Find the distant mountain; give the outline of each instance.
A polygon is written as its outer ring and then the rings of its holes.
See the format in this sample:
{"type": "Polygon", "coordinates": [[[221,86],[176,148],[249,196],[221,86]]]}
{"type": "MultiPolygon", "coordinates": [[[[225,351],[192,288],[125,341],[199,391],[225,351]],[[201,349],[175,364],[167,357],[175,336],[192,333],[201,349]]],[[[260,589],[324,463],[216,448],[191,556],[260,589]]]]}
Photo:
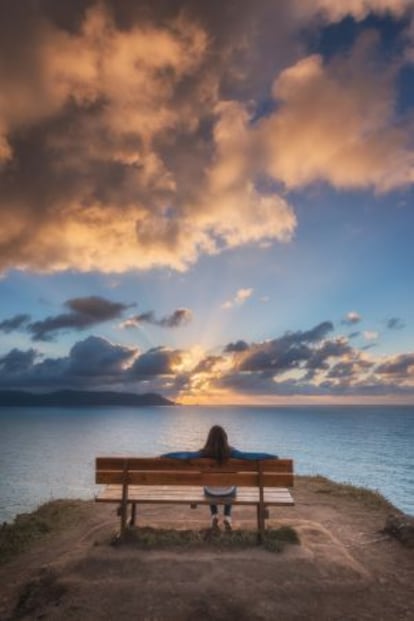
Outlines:
{"type": "Polygon", "coordinates": [[[67,390],[61,390],[49,393],[37,394],[20,391],[0,391],[0,407],[9,406],[25,406],[29,407],[38,406],[44,407],[53,406],[61,407],[66,406],[134,406],[138,407],[143,406],[154,406],[173,405],[175,403],[155,393],[134,394],[136,393],[126,393],[111,391],[89,391],[67,390]]]}

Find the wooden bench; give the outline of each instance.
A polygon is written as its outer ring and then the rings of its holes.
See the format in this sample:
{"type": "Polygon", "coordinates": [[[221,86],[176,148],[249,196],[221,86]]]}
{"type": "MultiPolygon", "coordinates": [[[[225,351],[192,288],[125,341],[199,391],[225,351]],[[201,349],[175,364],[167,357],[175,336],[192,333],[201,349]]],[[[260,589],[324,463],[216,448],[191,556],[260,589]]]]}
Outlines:
{"type": "Polygon", "coordinates": [[[130,526],[136,524],[136,507],[140,504],[186,504],[190,506],[216,504],[251,505],[257,508],[257,517],[258,539],[262,539],[265,528],[265,520],[269,517],[268,506],[294,506],[294,501],[288,489],[294,485],[293,459],[277,459],[255,460],[230,459],[221,466],[213,459],[202,458],[182,460],[169,458],[96,457],[96,483],[107,485],[94,499],[98,502],[119,504],[119,512],[121,523],[121,536],[125,533],[128,521],[128,504],[131,508],[130,526]],[[237,485],[237,494],[233,497],[211,497],[204,495],[203,489],[204,485],[225,487],[231,485],[237,485]]]}

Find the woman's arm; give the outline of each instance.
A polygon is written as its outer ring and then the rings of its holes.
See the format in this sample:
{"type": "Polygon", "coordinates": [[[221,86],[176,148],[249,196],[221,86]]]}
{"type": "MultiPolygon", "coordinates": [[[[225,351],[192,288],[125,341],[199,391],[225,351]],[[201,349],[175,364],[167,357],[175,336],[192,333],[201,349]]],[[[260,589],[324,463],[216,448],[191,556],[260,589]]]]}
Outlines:
{"type": "Polygon", "coordinates": [[[179,459],[189,459],[201,457],[201,451],[177,451],[173,452],[167,453],[161,455],[160,457],[179,459]]]}
{"type": "Polygon", "coordinates": [[[237,449],[233,448],[231,450],[230,457],[234,458],[250,460],[276,459],[278,459],[278,456],[262,452],[251,452],[241,451],[237,449]]]}

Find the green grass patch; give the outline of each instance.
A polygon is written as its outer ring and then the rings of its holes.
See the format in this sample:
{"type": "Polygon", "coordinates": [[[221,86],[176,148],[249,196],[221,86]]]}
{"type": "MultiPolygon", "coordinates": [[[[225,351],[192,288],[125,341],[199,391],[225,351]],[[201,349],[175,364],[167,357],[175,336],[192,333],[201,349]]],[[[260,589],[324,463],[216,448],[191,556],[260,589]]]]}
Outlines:
{"type": "MultiPolygon", "coordinates": [[[[136,528],[130,527],[122,540],[114,539],[113,544],[122,543],[131,544],[145,550],[165,548],[173,548],[190,549],[194,548],[243,549],[257,546],[257,532],[249,530],[234,530],[230,532],[215,531],[211,529],[193,530],[155,529],[150,527],[136,528]]],[[[288,526],[272,529],[266,529],[262,545],[264,549],[274,552],[281,552],[287,544],[299,544],[300,540],[295,530],[288,526]]]]}
{"type": "Polygon", "coordinates": [[[84,510],[87,503],[83,501],[55,500],[44,504],[34,511],[30,513],[25,513],[18,515],[12,523],[4,522],[0,527],[0,564],[5,563],[28,548],[31,544],[53,532],[61,530],[80,522],[84,514],[84,510]]]}
{"type": "Polygon", "coordinates": [[[346,483],[337,483],[321,475],[314,476],[305,476],[299,477],[316,493],[330,495],[337,497],[348,498],[364,504],[370,508],[382,508],[388,510],[395,509],[391,503],[378,491],[365,488],[346,483]]]}

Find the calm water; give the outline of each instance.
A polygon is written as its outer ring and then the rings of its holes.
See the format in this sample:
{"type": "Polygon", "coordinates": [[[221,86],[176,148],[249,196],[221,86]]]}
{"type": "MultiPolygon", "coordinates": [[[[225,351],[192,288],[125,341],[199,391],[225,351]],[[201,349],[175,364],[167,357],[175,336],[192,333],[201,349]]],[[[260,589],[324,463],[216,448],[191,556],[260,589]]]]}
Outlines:
{"type": "Polygon", "coordinates": [[[240,449],[272,452],[284,457],[294,457],[296,472],[300,474],[322,474],[336,480],[377,489],[398,507],[414,515],[414,407],[287,407],[283,408],[253,407],[188,407],[121,408],[117,407],[64,409],[0,408],[0,521],[11,519],[18,513],[32,509],[42,502],[61,497],[90,498],[97,490],[94,481],[94,459],[96,455],[154,455],[174,449],[195,449],[201,446],[211,424],[222,424],[227,430],[230,442],[240,449]]]}

